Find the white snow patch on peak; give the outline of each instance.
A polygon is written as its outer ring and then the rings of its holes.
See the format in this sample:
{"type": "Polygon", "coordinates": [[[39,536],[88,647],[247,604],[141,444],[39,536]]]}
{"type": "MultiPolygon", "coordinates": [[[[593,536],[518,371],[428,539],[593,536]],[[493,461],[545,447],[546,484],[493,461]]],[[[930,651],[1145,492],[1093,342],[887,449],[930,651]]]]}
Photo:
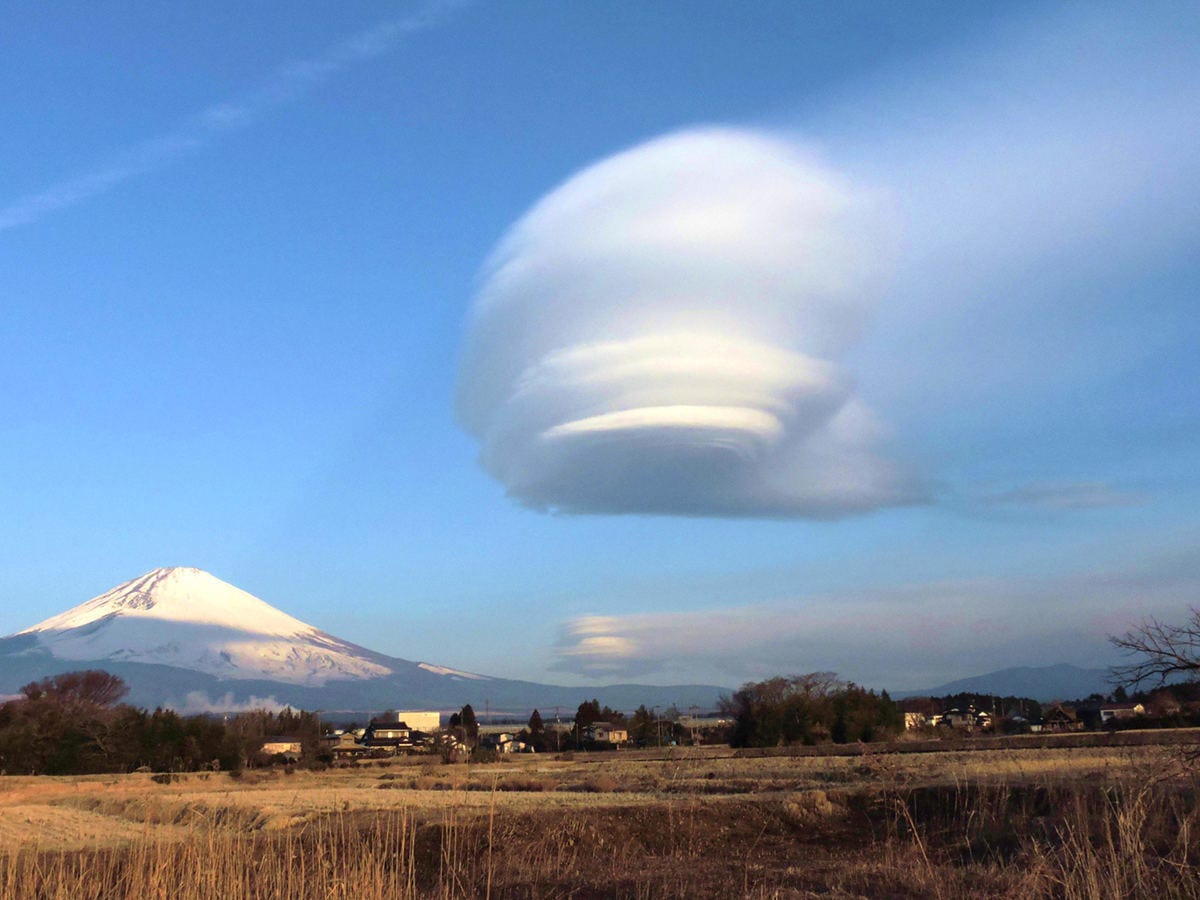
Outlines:
{"type": "Polygon", "coordinates": [[[424,662],[419,662],[418,667],[434,674],[476,680],[491,680],[486,676],[467,672],[443,666],[436,665],[424,662]]]}
{"type": "Polygon", "coordinates": [[[124,583],[61,614],[54,616],[18,633],[33,634],[70,630],[111,618],[145,619],[216,626],[278,637],[307,637],[318,633],[317,629],[275,608],[256,597],[199,569],[183,567],[159,568],[124,583]]]}
{"type": "Polygon", "coordinates": [[[278,610],[263,601],[197,568],[159,568],[21,632],[35,637],[40,646],[56,658],[101,663],[107,661],[158,664],[204,672],[225,679],[257,679],[318,686],[333,680],[378,678],[393,674],[393,670],[362,648],[336,638],[278,610]]]}

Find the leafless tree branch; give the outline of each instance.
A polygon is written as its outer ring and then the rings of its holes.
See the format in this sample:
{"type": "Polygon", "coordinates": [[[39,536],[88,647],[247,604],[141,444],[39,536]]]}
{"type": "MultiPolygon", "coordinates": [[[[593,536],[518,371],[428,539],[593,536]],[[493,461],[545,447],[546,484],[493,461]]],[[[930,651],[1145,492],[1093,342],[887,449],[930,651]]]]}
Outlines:
{"type": "Polygon", "coordinates": [[[1161,685],[1179,674],[1192,678],[1200,676],[1200,609],[1192,607],[1187,621],[1182,625],[1170,625],[1153,618],[1146,619],[1137,627],[1120,636],[1111,636],[1110,640],[1131,662],[1112,667],[1113,676],[1120,684],[1135,686],[1148,681],[1156,686],[1161,685]]]}

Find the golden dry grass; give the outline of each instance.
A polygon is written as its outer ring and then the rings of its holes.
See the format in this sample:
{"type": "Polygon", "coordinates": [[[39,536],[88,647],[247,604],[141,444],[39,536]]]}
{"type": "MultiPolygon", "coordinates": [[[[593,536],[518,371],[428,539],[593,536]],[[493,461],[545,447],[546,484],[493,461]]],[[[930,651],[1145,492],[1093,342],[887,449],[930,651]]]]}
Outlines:
{"type": "Polygon", "coordinates": [[[1101,747],[903,754],[872,752],[856,757],[780,756],[745,758],[701,747],[652,760],[622,753],[519,757],[484,765],[447,765],[418,759],[317,772],[253,771],[240,777],[205,773],[155,780],[149,775],[0,779],[0,898],[112,896],[229,897],[608,896],[1199,896],[1196,779],[1177,748],[1101,747]]]}

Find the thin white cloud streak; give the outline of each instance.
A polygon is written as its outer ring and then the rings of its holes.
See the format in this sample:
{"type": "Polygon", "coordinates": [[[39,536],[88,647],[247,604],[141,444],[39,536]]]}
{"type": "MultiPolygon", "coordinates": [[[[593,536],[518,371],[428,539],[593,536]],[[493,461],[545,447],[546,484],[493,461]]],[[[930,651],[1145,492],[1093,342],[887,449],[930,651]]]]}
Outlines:
{"type": "Polygon", "coordinates": [[[1175,557],[1141,561],[1123,569],[1057,575],[1048,579],[993,578],[849,591],[782,602],[731,606],[702,610],[580,616],[563,623],[555,670],[606,680],[654,675],[670,681],[703,680],[743,681],[783,673],[830,670],[859,682],[895,689],[917,689],[1002,667],[1067,662],[1100,668],[1116,660],[1106,636],[1123,632],[1147,616],[1176,619],[1200,591],[1200,556],[1189,550],[1175,557]]]}
{"type": "Polygon", "coordinates": [[[984,502],[989,505],[1031,509],[1049,512],[1063,512],[1133,506],[1145,504],[1150,499],[1144,494],[1119,490],[1102,481],[1053,482],[1042,481],[1029,483],[1012,489],[991,494],[984,498],[984,502]]]}
{"type": "Polygon", "coordinates": [[[482,463],[520,503],[555,511],[694,515],[834,517],[917,500],[920,491],[904,472],[877,450],[883,430],[855,393],[852,376],[837,361],[856,340],[887,277],[892,242],[886,199],[838,174],[805,148],[760,131],[712,128],[669,135],[603,160],[579,173],[545,197],[511,229],[492,256],[474,305],[460,376],[458,406],[463,424],[482,441],[482,463]]]}
{"type": "Polygon", "coordinates": [[[125,182],[158,169],[205,146],[223,134],[249,127],[273,108],[298,100],[303,94],[353,64],[368,61],[391,50],[402,38],[434,26],[443,14],[462,4],[454,0],[438,0],[410,16],[386,21],[337,44],[317,56],[279,66],[264,82],[238,99],[217,103],[187,118],[176,130],[144,141],[120,153],[91,171],[66,179],[36,193],[12,201],[0,208],[0,232],[29,224],[111,190],[125,182]]]}

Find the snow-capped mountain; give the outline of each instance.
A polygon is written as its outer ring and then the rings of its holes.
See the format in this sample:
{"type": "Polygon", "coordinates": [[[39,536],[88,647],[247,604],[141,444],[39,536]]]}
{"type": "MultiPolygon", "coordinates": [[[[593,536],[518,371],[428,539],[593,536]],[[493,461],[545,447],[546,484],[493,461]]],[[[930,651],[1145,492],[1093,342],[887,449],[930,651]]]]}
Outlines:
{"type": "Polygon", "coordinates": [[[221,710],[288,704],[296,708],[374,712],[389,708],[456,708],[468,703],[492,710],[573,707],[592,696],[613,707],[631,709],[639,704],[712,707],[723,689],[704,685],[671,687],[624,685],[593,688],[571,688],[489,677],[427,662],[415,662],[379,653],[332,636],[197,568],[158,568],[0,641],[0,696],[14,694],[26,683],[61,672],[89,668],[103,669],[121,677],[131,687],[129,702],[149,708],[164,706],[188,711],[221,710]]]}
{"type": "Polygon", "coordinates": [[[160,568],[120,585],[76,607],[18,633],[32,636],[58,660],[107,660],[166,665],[194,670],[226,679],[264,679],[299,685],[322,685],[331,680],[384,677],[393,670],[369,658],[371,652],[338,639],[197,568],[160,568]]]}

